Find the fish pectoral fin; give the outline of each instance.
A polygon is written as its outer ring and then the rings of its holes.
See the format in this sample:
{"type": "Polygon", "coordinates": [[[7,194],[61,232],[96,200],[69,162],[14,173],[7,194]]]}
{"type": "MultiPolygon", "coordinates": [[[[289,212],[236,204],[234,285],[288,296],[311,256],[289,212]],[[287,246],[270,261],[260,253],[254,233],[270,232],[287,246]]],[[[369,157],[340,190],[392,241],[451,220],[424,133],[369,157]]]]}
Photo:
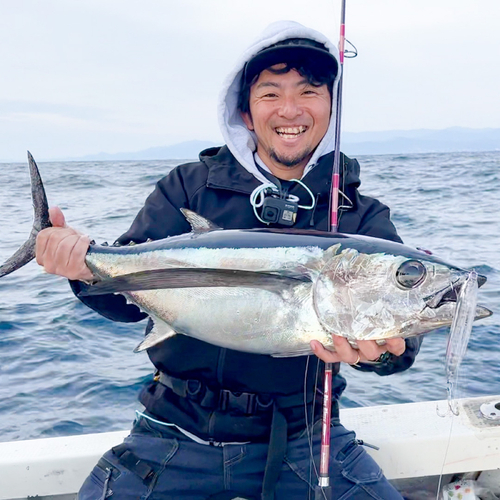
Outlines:
{"type": "Polygon", "coordinates": [[[161,343],[162,342],[178,334],[171,326],[166,323],[157,321],[154,325],[152,329],[146,336],[142,342],[135,348],[133,352],[141,352],[161,343]]]}
{"type": "Polygon", "coordinates": [[[223,229],[213,223],[209,220],[193,211],[185,208],[180,208],[180,210],[184,216],[191,226],[193,233],[201,233],[213,231],[223,229]]]}
{"type": "Polygon", "coordinates": [[[175,268],[171,269],[158,269],[135,272],[103,280],[91,285],[83,287],[78,296],[88,296],[148,290],[184,288],[244,287],[265,289],[269,291],[280,293],[288,286],[293,286],[305,282],[310,282],[310,277],[297,275],[293,277],[286,275],[241,270],[200,268],[175,268]]]}

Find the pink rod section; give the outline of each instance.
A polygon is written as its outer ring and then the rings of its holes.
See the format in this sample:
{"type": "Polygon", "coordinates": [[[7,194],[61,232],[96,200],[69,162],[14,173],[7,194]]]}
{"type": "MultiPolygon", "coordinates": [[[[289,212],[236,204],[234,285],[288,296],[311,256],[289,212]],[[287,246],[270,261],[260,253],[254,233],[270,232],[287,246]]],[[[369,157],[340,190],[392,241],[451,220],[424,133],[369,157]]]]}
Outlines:
{"type": "Polygon", "coordinates": [[[329,465],[330,443],[331,406],[332,385],[332,364],[328,362],[325,366],[324,391],[323,413],[322,430],[322,437],[320,459],[320,478],[329,478],[329,465]]]}
{"type": "Polygon", "coordinates": [[[339,183],[340,177],[339,172],[334,172],[332,178],[332,191],[331,210],[331,214],[330,218],[331,222],[331,232],[337,232],[338,224],[338,201],[339,183]],[[337,195],[333,196],[334,192],[337,195]]]}

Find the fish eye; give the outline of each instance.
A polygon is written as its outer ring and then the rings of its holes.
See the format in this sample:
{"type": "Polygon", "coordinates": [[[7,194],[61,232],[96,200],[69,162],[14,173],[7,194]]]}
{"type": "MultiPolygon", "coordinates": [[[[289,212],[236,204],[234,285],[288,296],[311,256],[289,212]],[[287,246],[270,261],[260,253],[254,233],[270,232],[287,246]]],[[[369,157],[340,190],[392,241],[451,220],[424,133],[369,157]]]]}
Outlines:
{"type": "Polygon", "coordinates": [[[402,263],[396,272],[396,279],[399,284],[403,287],[409,289],[414,288],[421,284],[424,280],[426,276],[427,272],[425,266],[420,262],[416,260],[409,260],[402,263]]]}

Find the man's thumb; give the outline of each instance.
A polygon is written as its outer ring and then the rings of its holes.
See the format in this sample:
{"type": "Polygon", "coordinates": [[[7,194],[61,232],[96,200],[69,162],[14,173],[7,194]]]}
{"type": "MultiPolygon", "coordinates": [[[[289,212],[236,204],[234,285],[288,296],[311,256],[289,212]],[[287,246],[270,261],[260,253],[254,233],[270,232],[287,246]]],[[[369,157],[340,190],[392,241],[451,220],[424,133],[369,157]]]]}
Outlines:
{"type": "Polygon", "coordinates": [[[54,227],[66,227],[66,225],[65,218],[63,213],[59,207],[53,207],[49,208],[49,213],[50,221],[54,227]]]}

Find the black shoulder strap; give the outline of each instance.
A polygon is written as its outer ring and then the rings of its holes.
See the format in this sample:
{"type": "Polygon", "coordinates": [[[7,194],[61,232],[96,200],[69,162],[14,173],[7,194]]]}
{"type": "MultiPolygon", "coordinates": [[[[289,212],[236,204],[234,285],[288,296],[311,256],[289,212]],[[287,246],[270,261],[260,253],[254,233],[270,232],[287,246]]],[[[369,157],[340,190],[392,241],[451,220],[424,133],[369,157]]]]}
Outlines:
{"type": "Polygon", "coordinates": [[[262,500],[273,500],[275,488],[280,476],[287,445],[287,422],[285,417],[279,410],[275,402],[273,409],[273,413],[267,461],[265,467],[262,494],[262,500]]]}

